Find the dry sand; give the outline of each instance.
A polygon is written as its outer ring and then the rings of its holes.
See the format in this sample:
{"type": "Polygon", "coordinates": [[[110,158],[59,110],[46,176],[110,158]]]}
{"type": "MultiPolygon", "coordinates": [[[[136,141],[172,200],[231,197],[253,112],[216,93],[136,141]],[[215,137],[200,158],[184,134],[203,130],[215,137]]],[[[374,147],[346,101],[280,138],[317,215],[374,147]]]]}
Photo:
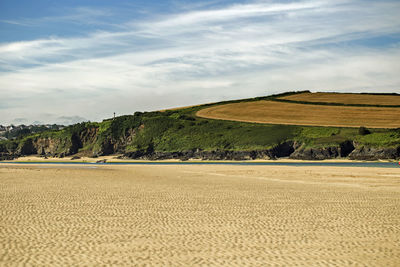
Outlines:
{"type": "Polygon", "coordinates": [[[178,165],[172,166],[76,166],[46,165],[34,166],[1,164],[0,172],[0,265],[62,265],[66,266],[89,265],[106,265],[195,266],[199,265],[254,266],[316,266],[400,266],[400,168],[353,168],[323,167],[178,165]]]}

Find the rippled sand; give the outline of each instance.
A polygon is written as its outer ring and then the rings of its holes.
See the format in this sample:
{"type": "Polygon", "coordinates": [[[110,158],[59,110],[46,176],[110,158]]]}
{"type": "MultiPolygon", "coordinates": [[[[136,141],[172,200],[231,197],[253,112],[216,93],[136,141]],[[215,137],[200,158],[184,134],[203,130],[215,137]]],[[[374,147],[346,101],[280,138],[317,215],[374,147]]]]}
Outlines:
{"type": "Polygon", "coordinates": [[[255,266],[331,265],[338,266],[400,266],[400,169],[266,166],[103,166],[95,168],[72,166],[24,166],[0,165],[0,265],[28,264],[33,265],[128,265],[137,264],[186,266],[209,265],[242,266],[246,265],[255,266]]]}

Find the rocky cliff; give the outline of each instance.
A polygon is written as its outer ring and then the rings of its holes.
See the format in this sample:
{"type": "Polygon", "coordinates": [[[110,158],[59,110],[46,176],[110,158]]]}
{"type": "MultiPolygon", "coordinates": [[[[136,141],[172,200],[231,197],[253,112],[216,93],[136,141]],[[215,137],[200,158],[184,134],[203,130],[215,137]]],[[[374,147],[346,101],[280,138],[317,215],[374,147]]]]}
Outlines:
{"type": "Polygon", "coordinates": [[[20,142],[19,146],[14,152],[17,156],[30,155],[37,154],[37,155],[57,157],[62,157],[72,155],[78,153],[80,149],[87,145],[91,145],[96,141],[98,128],[88,128],[78,133],[73,133],[69,136],[55,137],[40,137],[42,136],[27,138],[20,142]]]}
{"type": "Polygon", "coordinates": [[[370,160],[389,159],[399,159],[400,157],[400,146],[399,146],[395,148],[375,148],[362,146],[353,150],[349,155],[349,159],[356,160],[370,160]]]}
{"type": "MultiPolygon", "coordinates": [[[[175,159],[186,160],[190,159],[209,160],[233,160],[276,159],[286,157],[291,159],[308,160],[318,160],[342,158],[348,158],[352,160],[365,160],[396,159],[400,159],[400,146],[395,148],[390,148],[354,147],[351,142],[339,146],[311,148],[295,142],[286,142],[276,146],[271,149],[261,150],[249,150],[245,151],[231,150],[217,150],[205,151],[198,149],[171,152],[155,151],[150,149],[125,152],[124,147],[134,135],[133,132],[125,138],[118,140],[107,139],[96,149],[85,151],[86,155],[94,157],[106,155],[118,154],[122,153],[124,158],[148,160],[156,160],[175,159]]],[[[16,151],[0,151],[0,160],[9,160],[19,156],[34,155],[57,157],[64,157],[79,154],[79,149],[88,144],[92,144],[90,141],[94,142],[96,136],[95,131],[90,134],[78,137],[74,136],[70,139],[62,139],[40,138],[35,140],[29,139],[22,144],[16,151]]]]}
{"type": "Polygon", "coordinates": [[[352,141],[346,141],[341,143],[337,146],[313,147],[308,147],[303,144],[295,144],[296,149],[294,151],[289,157],[292,159],[311,160],[336,159],[334,158],[346,158],[355,148],[352,141]]]}
{"type": "Polygon", "coordinates": [[[303,144],[298,144],[295,142],[286,142],[271,149],[265,150],[236,151],[222,150],[203,151],[199,149],[195,150],[171,152],[158,152],[146,150],[141,150],[125,153],[123,157],[132,159],[153,160],[175,159],[186,160],[190,159],[209,160],[249,160],[262,159],[266,160],[287,157],[291,159],[308,160],[342,159],[346,158],[354,160],[368,160],[391,159],[400,159],[400,146],[396,148],[369,148],[363,147],[355,149],[351,141],[347,141],[339,146],[329,147],[309,148],[305,148],[303,144]]]}
{"type": "Polygon", "coordinates": [[[153,160],[176,159],[185,160],[193,159],[208,160],[245,160],[266,159],[264,160],[274,159],[282,157],[288,157],[293,151],[293,142],[287,142],[280,144],[271,149],[263,150],[237,151],[227,150],[220,150],[204,151],[200,149],[191,150],[187,151],[167,152],[156,152],[150,149],[144,150],[140,150],[132,152],[125,153],[124,156],[126,158],[136,159],[153,160]]]}
{"type": "Polygon", "coordinates": [[[289,125],[275,125],[244,123],[205,119],[194,117],[195,109],[159,112],[137,113],[97,123],[90,122],[73,125],[58,131],[50,131],[38,134],[24,136],[18,139],[0,142],[0,160],[10,159],[15,157],[29,155],[38,155],[51,157],[80,156],[88,156],[93,157],[116,154],[121,154],[126,158],[152,160],[169,159],[234,160],[275,159],[285,157],[304,160],[317,160],[343,158],[358,160],[400,159],[400,129],[371,129],[367,132],[362,133],[356,128],[322,127],[312,127],[289,125]]]}

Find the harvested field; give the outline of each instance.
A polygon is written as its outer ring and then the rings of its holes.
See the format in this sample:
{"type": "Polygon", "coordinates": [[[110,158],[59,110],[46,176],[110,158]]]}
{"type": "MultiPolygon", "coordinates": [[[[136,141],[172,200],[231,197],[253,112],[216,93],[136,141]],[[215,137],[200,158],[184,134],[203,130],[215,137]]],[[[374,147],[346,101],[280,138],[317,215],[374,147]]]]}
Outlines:
{"type": "Polygon", "coordinates": [[[189,105],[191,106],[186,106],[171,108],[164,109],[162,110],[158,110],[161,112],[169,111],[173,111],[185,109],[195,107],[200,105],[189,105]]]}
{"type": "Polygon", "coordinates": [[[154,166],[35,166],[0,165],[0,265],[66,266],[109,265],[191,266],[208,265],[233,266],[400,266],[400,169],[317,167],[255,166],[208,166],[204,165],[154,166]]]}
{"type": "Polygon", "coordinates": [[[301,104],[261,100],[253,102],[244,102],[214,106],[212,107],[203,109],[197,112],[197,116],[206,118],[237,121],[263,123],[297,125],[322,126],[351,127],[356,127],[363,126],[373,128],[396,128],[400,127],[400,108],[372,107],[334,106],[301,104]]]}
{"type": "Polygon", "coordinates": [[[357,94],[351,94],[331,93],[327,93],[319,92],[317,93],[304,93],[291,95],[283,97],[279,97],[279,99],[283,99],[296,101],[313,102],[336,103],[346,104],[377,105],[400,105],[400,95],[379,95],[357,94]]]}

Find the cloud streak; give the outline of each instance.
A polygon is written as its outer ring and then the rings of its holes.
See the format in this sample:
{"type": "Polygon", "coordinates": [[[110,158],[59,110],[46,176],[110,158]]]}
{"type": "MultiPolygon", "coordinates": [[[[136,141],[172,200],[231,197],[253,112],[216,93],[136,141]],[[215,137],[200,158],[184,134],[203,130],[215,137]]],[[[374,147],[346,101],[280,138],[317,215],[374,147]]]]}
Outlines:
{"type": "Polygon", "coordinates": [[[154,15],[138,22],[128,20],[115,31],[97,30],[78,37],[70,38],[58,37],[0,44],[0,100],[15,104],[16,108],[0,108],[0,117],[3,124],[17,117],[25,117],[29,114],[31,120],[43,120],[41,113],[52,112],[59,117],[65,115],[78,115],[94,120],[105,118],[115,111],[119,114],[132,113],[137,110],[151,110],[233,98],[249,97],[285,91],[303,89],[337,91],[400,92],[400,45],[400,21],[397,17],[400,5],[397,1],[374,2],[364,5],[359,1],[302,1],[283,3],[270,1],[227,6],[216,9],[192,10],[164,15],[154,15]],[[361,40],[394,35],[393,42],[373,46],[361,40]],[[15,92],[25,97],[15,97],[15,92]]]}

